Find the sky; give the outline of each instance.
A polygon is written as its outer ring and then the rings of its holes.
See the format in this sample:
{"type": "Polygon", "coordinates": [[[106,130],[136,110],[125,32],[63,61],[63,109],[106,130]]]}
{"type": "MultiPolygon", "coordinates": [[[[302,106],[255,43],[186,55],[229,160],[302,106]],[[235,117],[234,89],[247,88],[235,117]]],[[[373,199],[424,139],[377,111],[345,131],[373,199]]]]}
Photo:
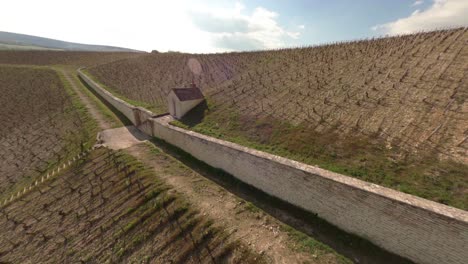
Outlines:
{"type": "Polygon", "coordinates": [[[0,31],[26,34],[80,43],[118,46],[140,50],[175,51],[201,53],[253,50],[316,45],[332,42],[401,34],[460,26],[468,26],[468,0],[269,0],[240,0],[236,1],[220,0],[167,0],[163,1],[147,0],[84,0],[76,1],[52,0],[2,0],[0,12],[0,31]]]}

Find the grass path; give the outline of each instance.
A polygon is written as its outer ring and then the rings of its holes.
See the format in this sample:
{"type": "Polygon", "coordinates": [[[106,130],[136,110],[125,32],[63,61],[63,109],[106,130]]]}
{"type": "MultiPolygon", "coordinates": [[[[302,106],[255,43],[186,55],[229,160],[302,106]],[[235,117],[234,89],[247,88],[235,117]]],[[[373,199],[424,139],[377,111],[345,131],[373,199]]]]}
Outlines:
{"type": "Polygon", "coordinates": [[[102,130],[123,126],[123,123],[98,99],[92,95],[90,91],[81,83],[74,69],[67,67],[56,68],[56,70],[63,75],[74,91],[75,91],[90,113],[96,120],[102,130]]]}

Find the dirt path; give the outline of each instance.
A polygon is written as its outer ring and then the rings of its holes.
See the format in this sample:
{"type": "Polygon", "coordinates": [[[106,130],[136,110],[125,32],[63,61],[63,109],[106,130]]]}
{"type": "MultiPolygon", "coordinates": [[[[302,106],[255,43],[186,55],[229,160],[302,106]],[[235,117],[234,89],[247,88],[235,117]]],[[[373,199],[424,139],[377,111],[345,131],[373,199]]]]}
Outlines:
{"type": "Polygon", "coordinates": [[[123,127],[105,130],[99,133],[98,139],[100,143],[114,150],[125,149],[145,141],[149,139],[149,137],[143,133],[133,126],[127,126],[123,127]]]}
{"type": "Polygon", "coordinates": [[[328,254],[314,255],[296,251],[289,246],[292,242],[289,238],[287,233],[280,228],[281,224],[279,221],[229,192],[225,189],[192,170],[173,158],[163,153],[156,147],[150,143],[131,146],[124,150],[154,169],[158,175],[179,192],[184,194],[192,204],[200,210],[203,215],[207,215],[219,226],[229,227],[225,230],[235,239],[239,239],[258,253],[264,255],[270,263],[334,263],[338,262],[334,254],[328,254]]]}
{"type": "Polygon", "coordinates": [[[92,100],[86,95],[84,93],[81,89],[86,89],[78,80],[73,74],[75,74],[75,70],[63,69],[61,68],[57,71],[60,71],[69,83],[71,87],[78,95],[81,100],[85,105],[88,110],[98,123],[101,129],[105,130],[113,127],[113,124],[106,119],[92,100]]]}

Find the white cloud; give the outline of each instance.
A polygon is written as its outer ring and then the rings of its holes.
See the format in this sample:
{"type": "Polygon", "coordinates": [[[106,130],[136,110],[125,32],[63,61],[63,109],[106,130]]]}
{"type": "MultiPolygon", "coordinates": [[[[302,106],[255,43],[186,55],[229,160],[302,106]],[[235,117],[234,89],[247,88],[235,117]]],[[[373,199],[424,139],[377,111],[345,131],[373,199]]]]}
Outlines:
{"type": "Polygon", "coordinates": [[[130,1],[126,0],[80,0],[78,4],[69,5],[68,1],[58,0],[9,0],[3,2],[0,17],[0,31],[6,31],[40,36],[81,43],[119,46],[149,51],[156,49],[160,51],[174,50],[199,53],[218,52],[233,50],[267,48],[274,48],[286,45],[288,40],[292,41],[299,36],[294,32],[286,31],[277,21],[278,14],[260,7],[253,10],[250,15],[244,15],[248,10],[240,3],[232,4],[220,1],[215,3],[204,0],[173,0],[169,1],[141,0],[130,1]],[[206,15],[198,17],[198,21],[193,19],[195,13],[206,15]]]}
{"type": "Polygon", "coordinates": [[[373,30],[386,34],[394,35],[399,34],[405,34],[422,31],[459,26],[468,26],[468,0],[433,0],[432,6],[427,9],[422,11],[418,10],[414,11],[409,17],[399,19],[392,22],[372,27],[373,30]]]}
{"type": "Polygon", "coordinates": [[[301,29],[305,29],[305,25],[299,25],[298,27],[301,29]]]}
{"type": "Polygon", "coordinates": [[[76,4],[71,5],[68,1],[56,0],[15,0],[3,2],[0,18],[0,31],[6,31],[34,35],[68,41],[91,44],[99,44],[125,47],[149,51],[156,49],[161,51],[174,50],[189,52],[214,52],[221,51],[211,45],[209,35],[194,26],[187,13],[187,5],[193,3],[182,0],[165,1],[143,0],[135,0],[131,1],[119,0],[81,0],[76,4]]]}
{"type": "Polygon", "coordinates": [[[412,5],[412,6],[416,6],[420,5],[425,1],[421,0],[416,0],[412,5]]]}
{"type": "Polygon", "coordinates": [[[289,31],[280,26],[277,20],[278,14],[262,7],[258,7],[253,10],[252,14],[248,15],[244,14],[245,7],[240,4],[236,4],[234,8],[193,10],[191,13],[194,24],[201,30],[211,34],[211,38],[215,46],[221,49],[228,50],[236,50],[269,49],[283,47],[291,41],[299,38],[300,32],[289,31]]]}
{"type": "Polygon", "coordinates": [[[420,11],[421,10],[417,9],[416,10],[412,12],[411,16],[414,16],[420,13],[420,11]]]}

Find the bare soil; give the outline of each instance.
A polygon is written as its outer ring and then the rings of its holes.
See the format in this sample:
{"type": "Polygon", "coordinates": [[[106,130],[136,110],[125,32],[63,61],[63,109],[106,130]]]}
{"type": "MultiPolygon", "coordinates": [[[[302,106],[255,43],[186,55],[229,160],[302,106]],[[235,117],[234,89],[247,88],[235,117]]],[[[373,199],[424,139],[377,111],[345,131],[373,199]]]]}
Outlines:
{"type": "Polygon", "coordinates": [[[213,226],[213,221],[192,209],[189,203],[169,186],[165,185],[155,174],[143,167],[139,162],[124,154],[102,148],[92,152],[69,169],[45,184],[41,185],[14,202],[0,209],[0,263],[74,263],[78,262],[95,263],[131,263],[136,261],[143,263],[264,263],[262,257],[250,252],[246,246],[238,242],[221,229],[213,226]]]}
{"type": "Polygon", "coordinates": [[[126,126],[123,127],[105,130],[100,132],[98,136],[98,143],[102,144],[107,147],[114,150],[125,149],[133,146],[148,140],[150,138],[133,126],[126,126]]]}
{"type": "Polygon", "coordinates": [[[263,256],[268,263],[346,263],[346,260],[330,249],[316,248],[314,252],[298,250],[298,246],[282,228],[282,223],[244,200],[239,198],[222,187],[202,176],[166,154],[150,143],[144,143],[135,145],[124,150],[151,168],[166,182],[185,195],[201,213],[214,220],[214,226],[218,226],[238,240],[247,245],[255,252],[263,256]]]}
{"type": "Polygon", "coordinates": [[[0,135],[0,198],[5,198],[14,192],[22,189],[23,185],[32,182],[35,178],[72,155],[78,154],[83,148],[90,147],[85,145],[93,138],[89,132],[93,123],[89,116],[76,104],[75,99],[66,89],[57,73],[50,69],[0,66],[0,80],[2,84],[0,88],[0,104],[2,108],[0,135]]]}
{"type": "MultiPolygon", "coordinates": [[[[61,173],[42,184],[39,180],[39,185],[0,208],[0,263],[72,263],[76,262],[99,263],[106,262],[125,263],[138,261],[144,263],[265,263],[262,256],[254,253],[248,247],[234,238],[222,228],[213,226],[213,221],[202,215],[177,191],[165,183],[151,170],[146,169],[141,163],[127,155],[104,148],[92,152],[61,173]]],[[[30,69],[22,66],[6,73],[16,77],[21,72],[26,74],[10,83],[18,85],[22,83],[18,79],[36,86],[39,92],[44,92],[46,100],[42,106],[54,109],[55,96],[64,96],[65,88],[54,71],[47,69],[30,69]],[[39,86],[41,77],[36,71],[44,71],[57,79],[44,78],[44,86],[39,86]]],[[[115,123],[104,116],[96,101],[90,99],[70,71],[62,69],[61,73],[67,83],[82,100],[90,114],[94,116],[102,128],[112,127],[115,123]]],[[[131,126],[103,131],[103,139],[113,138],[112,148],[126,148],[147,138],[131,126]]],[[[19,117],[29,120],[24,107],[27,103],[37,102],[37,92],[25,86],[25,92],[31,92],[30,97],[20,94],[25,98],[14,99],[15,91],[8,95],[10,100],[14,100],[19,117]],[[22,100],[27,102],[19,104],[22,100]]],[[[67,111],[55,113],[60,122],[51,127],[67,128],[67,121],[75,121],[81,116],[69,116],[67,111]]],[[[33,149],[40,146],[35,140],[28,145],[33,149]]],[[[78,132],[89,127],[76,127],[78,132]]],[[[31,119],[40,112],[33,112],[31,119]]],[[[62,103],[68,102],[59,97],[62,103]]],[[[48,122],[42,122],[43,127],[48,122]]]]}

